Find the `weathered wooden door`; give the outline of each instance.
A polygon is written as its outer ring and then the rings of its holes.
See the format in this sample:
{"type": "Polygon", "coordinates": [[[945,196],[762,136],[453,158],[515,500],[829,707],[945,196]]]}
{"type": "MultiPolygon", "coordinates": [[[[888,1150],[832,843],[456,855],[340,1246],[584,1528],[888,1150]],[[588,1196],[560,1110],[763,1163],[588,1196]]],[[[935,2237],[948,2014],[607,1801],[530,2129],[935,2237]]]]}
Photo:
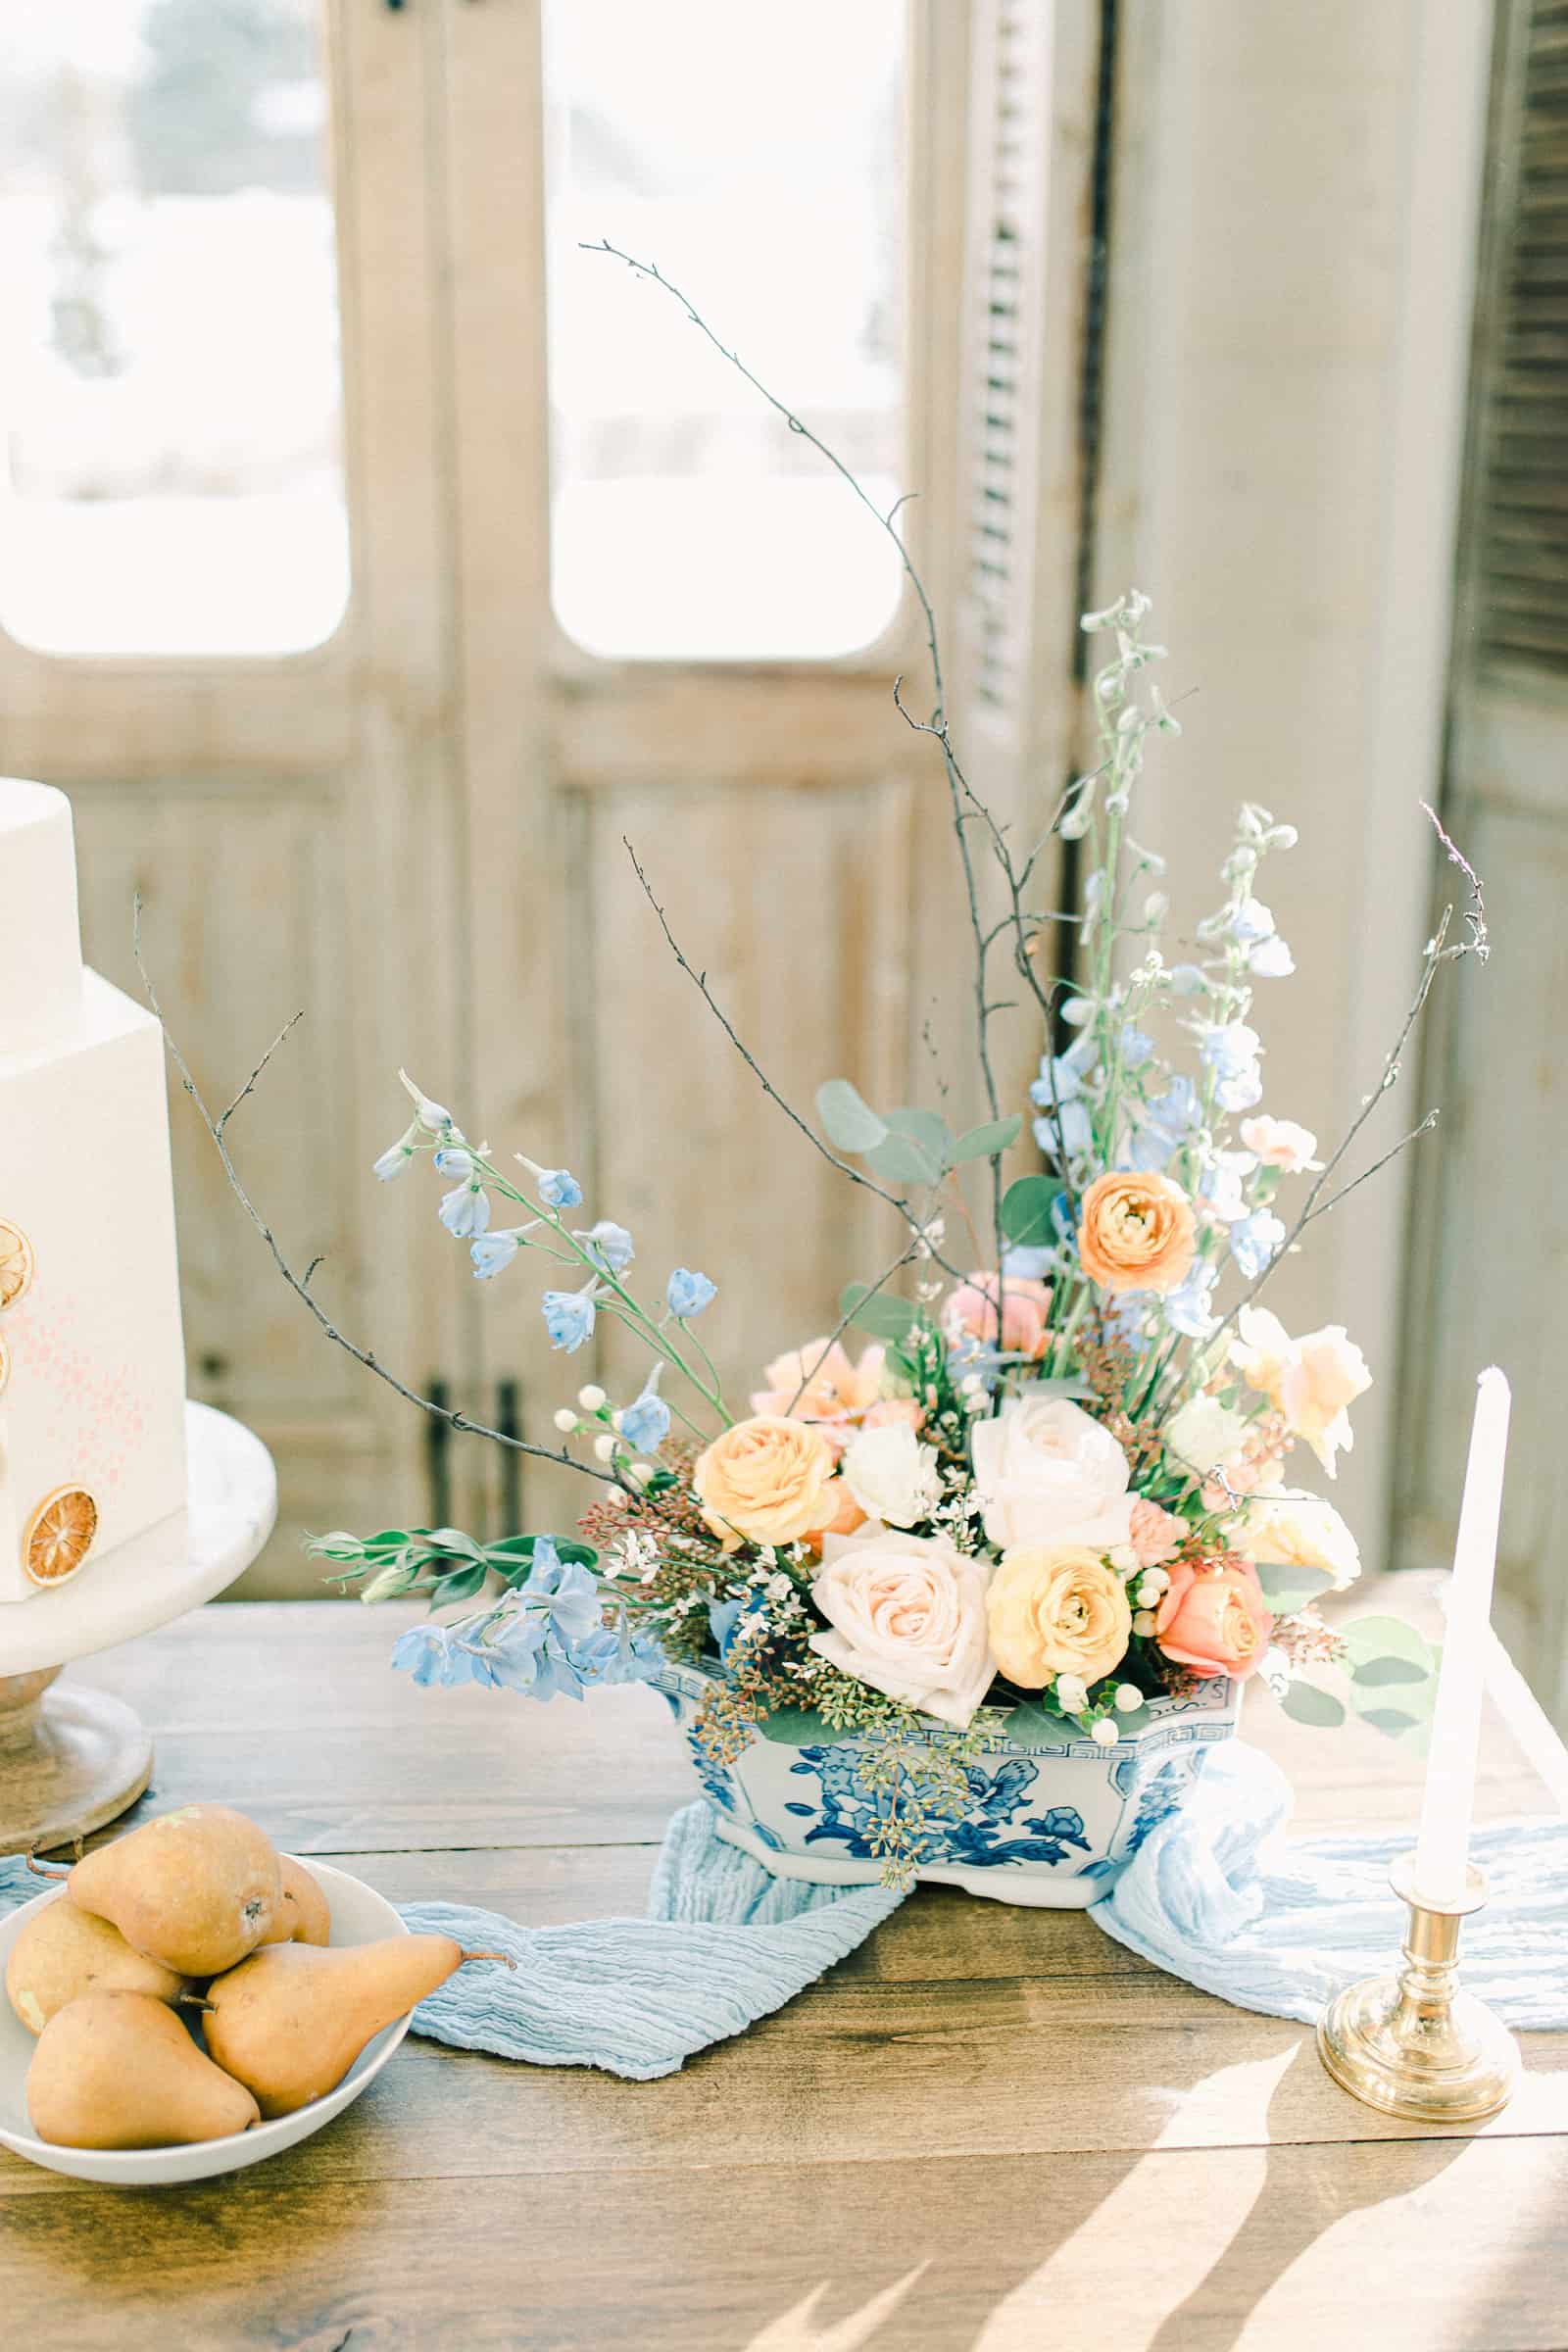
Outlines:
{"type": "MultiPolygon", "coordinates": [[[[439,366],[442,138],[426,103],[441,23],[355,1],[259,0],[215,13],[187,0],[120,0],[112,8],[64,6],[8,27],[8,79],[20,122],[3,170],[6,493],[0,518],[0,761],[59,784],[74,801],[87,957],[132,991],[132,897],[168,1018],[215,1109],[227,1102],[285,1018],[305,1014],[228,1131],[241,1172],[297,1264],[325,1253],[315,1284],[343,1323],[416,1375],[463,1360],[470,1313],[412,1199],[368,1199],[368,1162],[401,1125],[396,1066],[457,1073],[464,980],[451,953],[465,831],[454,734],[451,423],[439,366]]],[[[300,1582],[297,1536],[416,1498],[424,1439],[417,1420],[319,1338],[235,1205],[192,1107],[175,1095],[172,1115],[191,1389],[250,1421],[276,1451],[284,1478],[277,1581],[300,1582]]]]}
{"type": "Polygon", "coordinates": [[[1449,993],[1447,1025],[1428,1056],[1427,1099],[1445,1102],[1446,1150],[1421,1163],[1423,1186],[1411,1253],[1399,1494],[1402,1554],[1420,1565],[1451,1549],[1476,1369],[1494,1359],[1509,1373],[1514,1395],[1511,1462],[1498,1572],[1500,1631],[1546,1705],[1568,1724],[1568,1461],[1556,1424],[1568,1278],[1563,1167],[1568,1145],[1568,1073],[1561,1013],[1568,990],[1568,8],[1542,0],[1510,0],[1499,9],[1452,678],[1446,819],[1486,882],[1494,943],[1491,966],[1449,993]]]}

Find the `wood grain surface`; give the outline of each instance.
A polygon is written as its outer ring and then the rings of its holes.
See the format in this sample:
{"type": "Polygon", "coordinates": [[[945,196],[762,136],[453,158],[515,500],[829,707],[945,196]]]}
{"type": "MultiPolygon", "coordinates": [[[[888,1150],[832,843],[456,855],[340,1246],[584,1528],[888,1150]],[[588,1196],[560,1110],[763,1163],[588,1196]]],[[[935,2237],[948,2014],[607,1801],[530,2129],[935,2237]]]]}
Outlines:
{"type": "MultiPolygon", "coordinates": [[[[1480,2133],[1434,2133],[1375,2117],[1330,2083],[1302,2028],[1236,2011],[1142,1964],[1079,1915],[1025,1911],[932,1887],[918,1892],[866,1945],[784,2011],[662,2082],[632,2085],[590,2071],[529,2069],[415,2040],[336,2124],[267,2166],[206,2186],[117,2195],[0,2157],[0,2342],[36,2347],[649,2347],[651,2352],[1022,2352],[1078,2341],[1105,2352],[1377,2347],[1409,2352],[1533,2352],[1568,2345],[1568,2035],[1529,2035],[1521,2095],[1480,2133]]],[[[138,1704],[158,1737],[154,1783],[138,1813],[202,1795],[244,1805],[282,1842],[330,1856],[397,1900],[462,1897],[537,1925],[642,1908],[662,1822],[692,1791],[682,1750],[660,1701],[635,1690],[546,1712],[491,1692],[419,1692],[385,1665],[400,1612],[291,1604],[215,1607],[73,1672],[138,1704]]],[[[1396,1819],[1412,1813],[1420,1768],[1378,1741],[1304,1736],[1261,1703],[1248,1732],[1290,1761],[1305,1820],[1396,1819]]],[[[1489,1724],[1482,1814],[1549,1809],[1541,1787],[1497,1724],[1489,1724]]]]}

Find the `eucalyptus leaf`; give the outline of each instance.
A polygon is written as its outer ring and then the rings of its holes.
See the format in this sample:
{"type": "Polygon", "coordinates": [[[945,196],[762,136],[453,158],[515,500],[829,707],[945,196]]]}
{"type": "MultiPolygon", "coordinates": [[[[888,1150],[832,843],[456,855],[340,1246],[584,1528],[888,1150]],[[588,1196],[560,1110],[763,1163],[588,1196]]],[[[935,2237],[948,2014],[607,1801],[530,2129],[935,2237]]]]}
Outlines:
{"type": "Polygon", "coordinates": [[[1021,1114],[1015,1113],[1006,1118],[988,1122],[972,1129],[953,1144],[948,1155],[951,1165],[1001,1154],[1015,1143],[1021,1130],[1021,1114]]]}
{"type": "Polygon", "coordinates": [[[1361,1720],[1389,1737],[1402,1740],[1412,1746],[1425,1748],[1429,1727],[1428,1723],[1390,1707],[1358,1709],[1361,1720]]]}
{"type": "Polygon", "coordinates": [[[1051,1179],[1038,1175],[1020,1177],[1007,1190],[1002,1202],[1002,1227],[1006,1240],[1018,1247],[1041,1247],[1056,1239],[1052,1213],[1062,1189],[1051,1179]]]}
{"type": "Polygon", "coordinates": [[[1347,1709],[1338,1698],[1314,1685],[1303,1681],[1294,1681],[1281,1701],[1285,1713],[1298,1722],[1316,1727],[1328,1728],[1340,1725],[1345,1721],[1347,1709]]]}
{"type": "Polygon", "coordinates": [[[1365,1679],[1358,1670],[1373,1660],[1401,1659],[1418,1670],[1420,1678],[1436,1675],[1440,1652],[1407,1620],[1390,1615],[1377,1614],[1356,1618],[1343,1629],[1347,1662],[1357,1680],[1365,1679]]]}
{"type": "Polygon", "coordinates": [[[1020,1744],[1030,1748],[1064,1744],[1075,1736],[1075,1727],[1037,1701],[1027,1701],[1012,1708],[1006,1716],[1005,1727],[1006,1734],[1020,1744]]]}
{"type": "Polygon", "coordinates": [[[892,1183],[915,1183],[933,1185],[939,1182],[944,1171],[940,1157],[934,1157],[919,1139],[910,1135],[890,1133],[881,1144],[863,1153],[868,1165],[878,1177],[892,1183]]]}
{"type": "Polygon", "coordinates": [[[1384,1655],[1364,1660],[1351,1668],[1353,1682],[1361,1686],[1379,1687],[1396,1684],[1422,1684],[1432,1681],[1429,1671],[1415,1662],[1394,1655],[1384,1655]]]}
{"type": "Polygon", "coordinates": [[[824,1130],[830,1141],[840,1150],[858,1154],[868,1152],[886,1140],[889,1131],[885,1122],[866,1103],[850,1081],[840,1078],[824,1082],[817,1091],[816,1107],[824,1130]]]}
{"type": "Polygon", "coordinates": [[[1266,1602],[1275,1615],[1288,1615],[1304,1606],[1330,1588],[1333,1580],[1325,1573],[1300,1565],[1282,1566],[1274,1563],[1256,1563],[1256,1572],[1266,1602]]]}
{"type": "Polygon", "coordinates": [[[903,1341],[918,1319],[919,1311],[910,1301],[883,1292],[872,1294],[864,1284],[850,1284],[843,1293],[840,1301],[841,1312],[860,1328],[885,1341],[896,1343],[903,1341]]]}
{"type": "Polygon", "coordinates": [[[886,1114],[886,1125],[898,1133],[912,1138],[940,1168],[945,1169],[952,1161],[954,1140],[945,1119],[937,1112],[919,1106],[892,1110],[886,1114]]]}

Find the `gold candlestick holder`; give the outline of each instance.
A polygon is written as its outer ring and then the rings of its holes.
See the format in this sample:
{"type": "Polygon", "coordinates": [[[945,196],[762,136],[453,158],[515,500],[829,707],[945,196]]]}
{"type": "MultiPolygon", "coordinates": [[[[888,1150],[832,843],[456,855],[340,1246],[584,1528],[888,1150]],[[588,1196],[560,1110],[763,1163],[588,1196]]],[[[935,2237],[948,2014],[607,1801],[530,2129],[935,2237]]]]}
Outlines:
{"type": "Polygon", "coordinates": [[[1421,1899],[1414,1888],[1412,1856],[1395,1866],[1390,1884],[1410,1911],[1398,1973],[1361,1981],[1338,1994],[1320,2020],[1317,2035],[1320,2057],[1333,2079],[1359,2100],[1385,2114],[1416,2121],[1449,2124],[1479,2121],[1503,2107],[1516,2087],[1521,2061],[1516,2039],[1481,2000],[1459,1989],[1456,1960],[1462,1920],[1484,1905],[1488,1886],[1480,1869],[1470,1866],[1463,1900],[1441,1908],[1421,1899]]]}

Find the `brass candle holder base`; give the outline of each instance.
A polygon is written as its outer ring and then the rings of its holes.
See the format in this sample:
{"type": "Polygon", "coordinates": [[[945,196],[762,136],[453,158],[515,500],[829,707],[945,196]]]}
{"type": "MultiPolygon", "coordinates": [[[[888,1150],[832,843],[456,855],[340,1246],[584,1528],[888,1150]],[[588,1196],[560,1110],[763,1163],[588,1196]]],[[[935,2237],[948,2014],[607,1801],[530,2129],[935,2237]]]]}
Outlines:
{"type": "Polygon", "coordinates": [[[1519,2080],[1520,2056],[1515,2038],[1480,2000],[1459,1990],[1456,1961],[1461,1920],[1486,1902],[1485,1876],[1472,1865],[1463,1901],[1441,1909],[1420,1900],[1413,1886],[1413,1860],[1404,1860],[1390,1874],[1394,1890],[1410,1908],[1398,1974],[1365,1980],[1339,1993],[1320,2021],[1317,2034],[1320,2057],[1333,2079],[1363,2103],[1385,2114],[1414,2121],[1447,2124],[1480,2121],[1505,2106],[1519,2080]]]}

